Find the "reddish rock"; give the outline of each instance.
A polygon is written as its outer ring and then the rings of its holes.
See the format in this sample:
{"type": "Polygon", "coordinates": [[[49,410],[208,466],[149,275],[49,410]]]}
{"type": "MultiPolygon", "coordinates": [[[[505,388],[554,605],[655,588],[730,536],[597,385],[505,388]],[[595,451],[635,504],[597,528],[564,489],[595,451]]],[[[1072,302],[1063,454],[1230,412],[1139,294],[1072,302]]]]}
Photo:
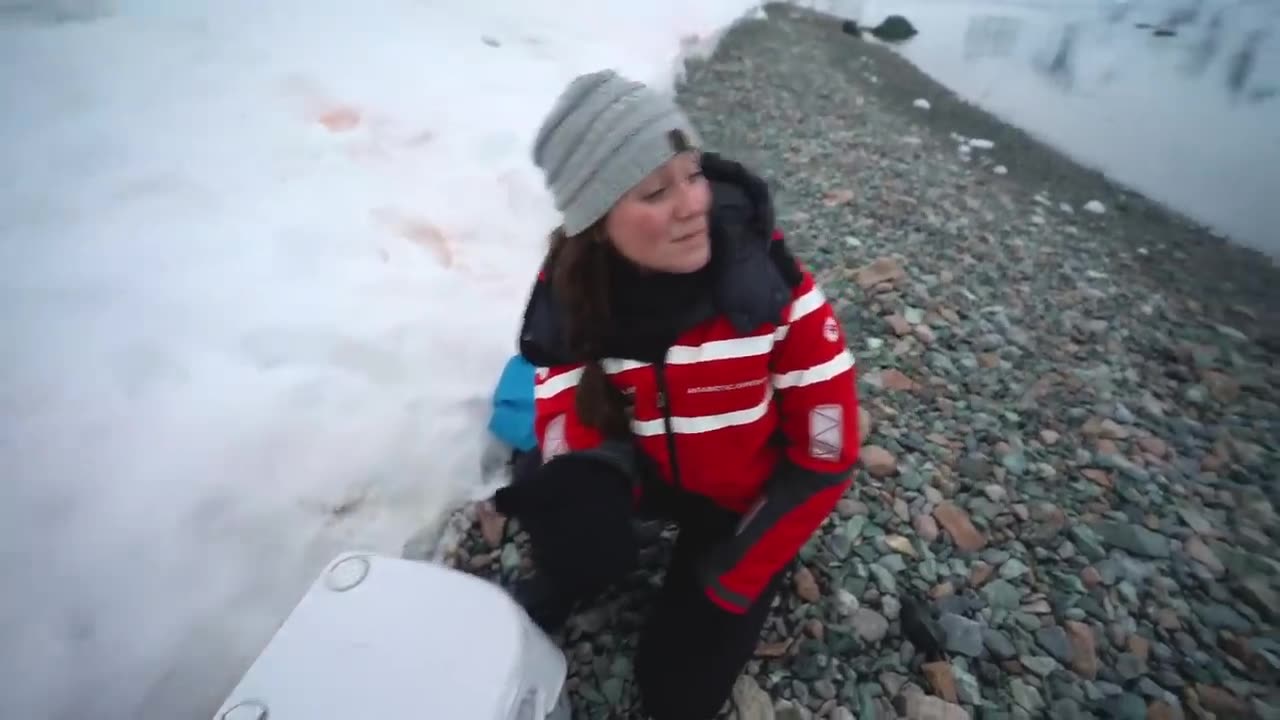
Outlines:
{"type": "Polygon", "coordinates": [[[914,335],[925,345],[933,345],[936,341],[936,334],[929,325],[922,324],[915,327],[913,330],[914,335]]]}
{"type": "Polygon", "coordinates": [[[890,257],[882,257],[857,270],[854,275],[855,280],[862,289],[868,290],[882,283],[895,283],[906,279],[906,273],[897,259],[890,257]]]}
{"type": "Polygon", "coordinates": [[[859,407],[858,412],[858,420],[859,438],[863,443],[869,437],[873,427],[873,422],[870,414],[865,407],[859,407]]]}
{"type": "Polygon", "coordinates": [[[1098,468],[1086,468],[1080,471],[1085,477],[1101,487],[1109,489],[1113,487],[1113,481],[1109,472],[1098,468]]]}
{"type": "Polygon", "coordinates": [[[1218,687],[1197,683],[1195,689],[1201,704],[1204,708],[1216,714],[1221,718],[1244,718],[1253,717],[1252,709],[1246,701],[1236,696],[1228,690],[1218,687]]]}
{"type": "Polygon", "coordinates": [[[1146,720],[1184,720],[1184,714],[1165,701],[1159,700],[1150,703],[1147,708],[1146,720]]]}
{"type": "Polygon", "coordinates": [[[950,703],[954,703],[958,701],[957,685],[950,664],[944,660],[923,664],[921,669],[935,695],[950,703]]]}
{"type": "Polygon", "coordinates": [[[1218,402],[1226,404],[1232,403],[1239,397],[1241,388],[1239,382],[1234,378],[1222,372],[1214,370],[1207,370],[1202,375],[1202,381],[1211,394],[1218,402]]]}
{"type": "Polygon", "coordinates": [[[1168,446],[1162,439],[1152,436],[1146,436],[1138,439],[1137,443],[1142,450],[1147,453],[1156,458],[1164,458],[1168,452],[1168,446]]]}
{"type": "Polygon", "coordinates": [[[912,329],[909,323],[900,315],[896,313],[883,318],[897,336],[901,337],[910,334],[912,329]]]}
{"type": "Polygon", "coordinates": [[[957,547],[964,551],[975,552],[984,548],[986,544],[986,539],[980,531],[974,526],[967,513],[961,508],[950,502],[944,502],[934,509],[934,517],[952,538],[957,547]]]}
{"type": "Polygon", "coordinates": [[[1060,434],[1052,429],[1045,429],[1040,431],[1039,435],[1041,440],[1045,445],[1052,446],[1057,444],[1060,439],[1060,434]]]}
{"type": "Polygon", "coordinates": [[[978,355],[977,359],[980,366],[985,369],[994,369],[1000,367],[1000,361],[999,356],[993,353],[982,353],[978,355]]]}
{"type": "Polygon", "coordinates": [[[955,591],[954,585],[950,581],[946,581],[932,587],[929,592],[931,599],[937,600],[944,597],[954,595],[955,591]]]}
{"type": "Polygon", "coordinates": [[[933,543],[938,538],[940,531],[937,523],[931,515],[922,514],[916,516],[912,522],[916,534],[928,544],[933,543]]]}
{"type": "Polygon", "coordinates": [[[1101,584],[1102,580],[1100,572],[1094,566],[1086,566],[1081,572],[1081,578],[1087,588],[1093,588],[1101,584]]]}
{"type": "Polygon", "coordinates": [[[502,544],[507,518],[498,512],[491,502],[486,501],[478,504],[476,510],[477,519],[480,525],[482,537],[491,548],[497,548],[502,544]]]}
{"type": "Polygon", "coordinates": [[[974,563],[971,567],[968,581],[971,587],[980,587],[990,580],[995,570],[993,566],[981,561],[974,563]]]}
{"type": "Polygon", "coordinates": [[[887,389],[897,391],[914,391],[918,388],[918,384],[900,371],[895,369],[887,369],[882,372],[880,376],[882,386],[887,389]]]}
{"type": "Polygon", "coordinates": [[[862,448],[860,452],[860,460],[870,475],[877,478],[883,478],[891,476],[897,472],[896,458],[888,451],[880,446],[868,445],[862,448]]]}
{"type": "Polygon", "coordinates": [[[1186,554],[1207,568],[1216,577],[1220,577],[1225,574],[1226,570],[1225,566],[1210,547],[1199,536],[1192,536],[1183,542],[1183,549],[1186,554]]]}
{"type": "Polygon", "coordinates": [[[790,638],[771,642],[765,642],[758,645],[755,654],[756,657],[763,658],[780,658],[786,655],[792,641],[790,638]]]}
{"type": "Polygon", "coordinates": [[[1106,438],[1099,438],[1095,443],[1095,450],[1099,455],[1110,456],[1119,455],[1120,451],[1118,446],[1113,440],[1106,438]]]}
{"type": "Polygon", "coordinates": [[[807,602],[816,602],[820,599],[821,595],[818,584],[811,571],[805,565],[800,565],[793,574],[793,581],[795,592],[799,597],[807,602]]]}
{"type": "Polygon", "coordinates": [[[1104,419],[1099,424],[1099,430],[1102,437],[1107,439],[1116,440],[1121,440],[1129,437],[1130,431],[1113,420],[1109,419],[1104,419]]]}
{"type": "Polygon", "coordinates": [[[1073,651],[1071,663],[1072,669],[1080,676],[1090,680],[1096,679],[1099,667],[1095,636],[1091,627],[1085,623],[1074,621],[1068,621],[1063,624],[1073,651]]]}
{"type": "Polygon", "coordinates": [[[1138,634],[1135,633],[1128,636],[1127,641],[1127,646],[1128,652],[1144,662],[1148,660],[1150,653],[1150,641],[1138,634]]]}

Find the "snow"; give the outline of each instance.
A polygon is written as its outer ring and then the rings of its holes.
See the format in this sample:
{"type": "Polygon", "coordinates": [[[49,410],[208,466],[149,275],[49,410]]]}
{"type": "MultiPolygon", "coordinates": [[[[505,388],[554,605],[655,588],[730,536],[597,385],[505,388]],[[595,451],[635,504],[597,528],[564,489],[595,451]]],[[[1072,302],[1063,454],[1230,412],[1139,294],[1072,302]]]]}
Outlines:
{"type": "Polygon", "coordinates": [[[482,485],[488,394],[513,346],[522,304],[555,216],[528,152],[534,131],[558,91],[576,74],[607,66],[670,90],[683,55],[712,49],[720,31],[755,5],[745,0],[618,2],[424,2],[89,0],[37,3],[0,1],[0,150],[8,179],[0,196],[0,442],[0,573],[0,662],[6,718],[208,718],[327,560],[346,548],[395,553],[410,535],[482,485]]]}

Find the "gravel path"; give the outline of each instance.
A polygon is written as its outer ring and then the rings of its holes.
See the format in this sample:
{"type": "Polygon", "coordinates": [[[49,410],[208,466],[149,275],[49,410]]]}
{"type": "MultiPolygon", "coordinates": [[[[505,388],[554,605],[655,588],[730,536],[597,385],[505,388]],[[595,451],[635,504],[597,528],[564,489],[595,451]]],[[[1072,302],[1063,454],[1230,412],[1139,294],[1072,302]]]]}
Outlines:
{"type": "MultiPolygon", "coordinates": [[[[1139,196],[1122,190],[950,95],[885,49],[841,35],[831,19],[772,6],[770,20],[745,23],[728,34],[713,59],[693,67],[682,98],[713,147],[741,158],[774,182],[783,226],[839,307],[858,356],[861,396],[871,424],[856,485],[809,546],[736,693],[746,718],[1190,718],[1280,717],[1280,583],[1275,472],[1280,455],[1280,270],[1256,254],[1227,244],[1139,196]],[[1083,209],[1093,199],[1104,205],[1101,215],[1083,209]],[[929,653],[929,635],[938,637],[941,653],[929,653]]],[[[661,572],[649,569],[571,623],[561,640],[571,661],[575,718],[634,718],[630,655],[641,616],[661,572]]],[[[494,519],[474,526],[448,561],[503,582],[526,570],[521,535],[494,519]]],[[[670,529],[651,527],[645,567],[659,568],[670,546],[670,529]]]]}

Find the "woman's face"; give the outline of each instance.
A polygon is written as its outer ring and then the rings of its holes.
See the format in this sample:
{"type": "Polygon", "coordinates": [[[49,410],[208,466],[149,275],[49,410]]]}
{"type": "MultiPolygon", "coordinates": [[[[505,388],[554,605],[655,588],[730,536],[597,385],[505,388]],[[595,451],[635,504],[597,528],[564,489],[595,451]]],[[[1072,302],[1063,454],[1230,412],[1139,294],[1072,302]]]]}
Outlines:
{"type": "Polygon", "coordinates": [[[606,217],[606,232],[618,252],[640,267],[655,271],[673,273],[687,273],[700,270],[710,258],[708,214],[711,201],[710,184],[702,174],[698,155],[693,151],[685,151],[678,154],[641,181],[617,202],[606,217]]]}

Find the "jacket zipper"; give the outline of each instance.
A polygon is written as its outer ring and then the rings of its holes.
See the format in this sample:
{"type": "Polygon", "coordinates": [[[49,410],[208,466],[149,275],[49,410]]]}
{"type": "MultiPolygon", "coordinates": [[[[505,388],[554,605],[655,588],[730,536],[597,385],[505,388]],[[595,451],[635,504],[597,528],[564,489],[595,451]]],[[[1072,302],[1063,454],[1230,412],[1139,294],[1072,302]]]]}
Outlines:
{"type": "Polygon", "coordinates": [[[672,424],[672,413],[670,407],[670,398],[665,375],[665,357],[656,363],[656,380],[658,389],[657,398],[657,404],[663,415],[666,439],[673,485],[678,489],[682,488],[676,448],[676,440],[672,424]]]}

